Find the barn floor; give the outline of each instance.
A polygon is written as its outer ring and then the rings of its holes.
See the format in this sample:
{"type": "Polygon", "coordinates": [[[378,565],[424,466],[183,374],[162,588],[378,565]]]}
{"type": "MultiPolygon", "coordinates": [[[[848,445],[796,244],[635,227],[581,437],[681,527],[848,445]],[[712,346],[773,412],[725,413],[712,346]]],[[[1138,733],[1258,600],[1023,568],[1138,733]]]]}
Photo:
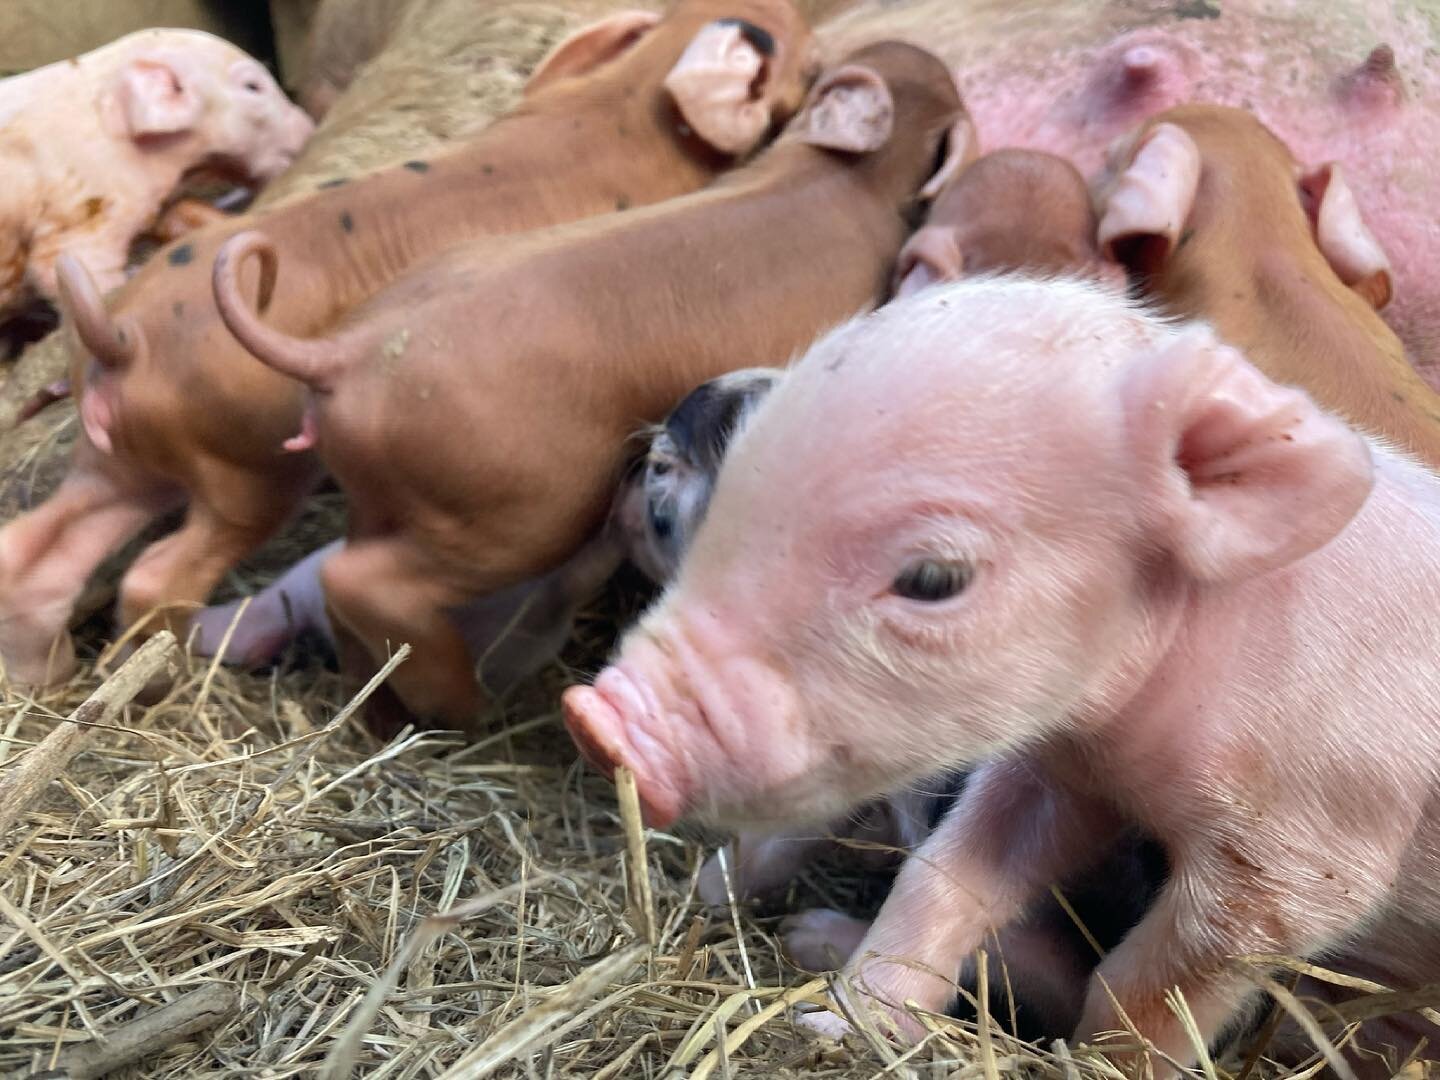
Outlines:
{"type": "MultiPolygon", "coordinates": [[[[554,709],[559,689],[577,672],[594,671],[635,596],[615,591],[582,622],[567,657],[506,706],[495,735],[469,746],[455,734],[407,731],[381,744],[346,713],[337,678],[318,655],[301,650],[269,675],[243,676],[186,659],[169,695],[151,707],[131,705],[88,735],[65,771],[23,802],[0,850],[0,1075],[99,1075],[85,1066],[120,1052],[131,1032],[153,1052],[115,1076],[339,1076],[407,1077],[770,1077],[1121,1076],[1094,1055],[1015,1044],[993,1027],[942,1021],[917,1049],[901,1052],[878,1039],[822,1044],[793,1029],[789,1003],[823,994],[826,985],[783,961],[775,935],[779,911],[823,904],[864,908],[878,897],[878,884],[821,867],[771,911],[704,912],[694,898],[693,877],[707,849],[697,837],[650,833],[643,841],[651,898],[627,877],[627,842],[643,842],[618,809],[613,787],[578,765],[554,709]],[[656,946],[642,944],[647,909],[653,912],[656,946]]],[[[0,777],[20,775],[40,740],[102,683],[92,666],[68,687],[34,701],[10,694],[0,705],[0,777]]],[[[94,649],[105,631],[99,622],[81,636],[94,649]]]]}

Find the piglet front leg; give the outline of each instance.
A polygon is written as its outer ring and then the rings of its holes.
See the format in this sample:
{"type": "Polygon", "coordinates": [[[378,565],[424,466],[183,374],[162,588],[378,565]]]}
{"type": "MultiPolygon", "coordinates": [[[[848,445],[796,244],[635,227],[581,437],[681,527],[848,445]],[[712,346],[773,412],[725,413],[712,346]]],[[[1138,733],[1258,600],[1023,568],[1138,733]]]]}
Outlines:
{"type": "MultiPolygon", "coordinates": [[[[1049,784],[1037,771],[1021,763],[1003,762],[983,767],[972,776],[964,794],[920,849],[906,861],[883,908],[844,970],[850,984],[858,993],[846,1005],[875,1011],[883,1029],[887,1021],[909,1038],[924,1034],[905,1008],[907,999],[929,1012],[943,1013],[955,994],[956,980],[964,964],[987,937],[1017,917],[1049,885],[1083,871],[1105,854],[1119,831],[1112,813],[1049,784]]],[[[850,1030],[850,1023],[837,1013],[811,1013],[801,1022],[819,1033],[839,1037],[850,1030]]]]}

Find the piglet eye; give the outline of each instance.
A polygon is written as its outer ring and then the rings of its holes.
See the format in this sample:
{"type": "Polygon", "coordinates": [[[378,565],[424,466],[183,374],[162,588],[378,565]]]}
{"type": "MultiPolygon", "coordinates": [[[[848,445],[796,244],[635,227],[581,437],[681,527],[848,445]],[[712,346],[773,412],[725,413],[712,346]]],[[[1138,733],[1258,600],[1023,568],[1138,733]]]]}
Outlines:
{"type": "Polygon", "coordinates": [[[892,584],[892,591],[902,598],[924,602],[939,602],[953,597],[964,591],[971,582],[974,572],[971,564],[964,561],[928,558],[917,560],[908,565],[897,575],[892,584]]]}
{"type": "Polygon", "coordinates": [[[247,91],[258,94],[262,91],[262,87],[260,83],[253,80],[245,82],[244,87],[247,91]]]}

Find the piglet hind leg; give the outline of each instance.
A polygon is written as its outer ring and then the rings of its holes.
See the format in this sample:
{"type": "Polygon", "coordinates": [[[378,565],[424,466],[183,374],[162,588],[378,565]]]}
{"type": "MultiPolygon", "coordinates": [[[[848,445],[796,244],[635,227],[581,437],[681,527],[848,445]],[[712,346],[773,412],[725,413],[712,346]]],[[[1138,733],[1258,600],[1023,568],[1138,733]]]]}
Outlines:
{"type": "MultiPolygon", "coordinates": [[[[1178,852],[1171,877],[1146,915],[1095,970],[1074,1039],[1103,1047],[1100,1036],[1133,1028],[1155,1049],[1150,1059],[1156,1078],[1179,1075],[1172,1062],[1188,1068],[1200,1054],[1170,1003],[1172,996],[1181,996],[1207,1046],[1211,1046],[1247,1004],[1258,1001],[1256,986],[1239,958],[1261,954],[1310,956],[1347,934],[1364,919],[1369,905],[1380,901],[1386,874],[1337,876],[1328,895],[1306,895],[1298,877],[1263,869],[1267,860],[1258,853],[1240,854],[1233,844],[1220,851],[1178,852]]],[[[1105,1052],[1123,1066],[1142,1052],[1117,1048],[1105,1052]]],[[[1133,1036],[1119,1039],[1133,1047],[1133,1036]]]]}
{"type": "MultiPolygon", "coordinates": [[[[325,562],[321,574],[331,625],[335,634],[343,671],[352,679],[367,679],[403,644],[412,645],[411,655],[391,674],[388,686],[409,712],[421,720],[463,730],[475,729],[484,700],[466,642],[447,612],[466,605],[473,597],[445,583],[438,574],[418,564],[404,545],[384,540],[366,540],[349,544],[325,562]]],[[[388,727],[394,718],[385,718],[388,727]]]]}
{"type": "Polygon", "coordinates": [[[198,496],[190,502],[182,527],[145,548],[122,580],[120,594],[120,623],[125,628],[141,625],[141,637],[165,628],[185,640],[190,617],[207,599],[228,571],[272,536],[289,514],[289,505],[276,505],[271,498],[230,499],[221,507],[198,496]]]}
{"type": "Polygon", "coordinates": [[[44,504],[12,521],[0,533],[0,651],[8,680],[16,685],[47,686],[67,679],[75,667],[74,647],[66,628],[73,608],[90,575],[105,558],[167,508],[167,499],[126,490],[99,472],[77,466],[44,504]]]}
{"type": "MultiPolygon", "coordinates": [[[[927,840],[904,864],[880,913],[843,971],[855,992],[846,1003],[851,1010],[866,1008],[910,1038],[922,1034],[905,1003],[912,1000],[921,1010],[943,1014],[953,998],[962,967],[987,938],[1019,916],[1049,885],[1084,871],[1107,852],[1119,830],[1111,812],[1049,786],[1037,772],[1020,764],[996,763],[976,771],[962,797],[927,840]]],[[[849,1031],[849,1022],[835,1013],[811,1013],[802,1022],[822,1034],[837,1036],[849,1031]]]]}

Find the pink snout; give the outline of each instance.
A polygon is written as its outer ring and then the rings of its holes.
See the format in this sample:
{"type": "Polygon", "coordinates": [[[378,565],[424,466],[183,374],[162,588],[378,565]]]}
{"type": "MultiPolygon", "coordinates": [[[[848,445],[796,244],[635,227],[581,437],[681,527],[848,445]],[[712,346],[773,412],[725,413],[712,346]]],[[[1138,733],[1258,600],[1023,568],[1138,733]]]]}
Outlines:
{"type": "Polygon", "coordinates": [[[683,814],[687,801],[684,781],[654,741],[643,733],[645,704],[628,678],[613,666],[603,671],[595,686],[573,686],[566,690],[562,699],[566,726],[585,759],[610,779],[621,765],[633,772],[646,825],[665,829],[683,814]]]}

